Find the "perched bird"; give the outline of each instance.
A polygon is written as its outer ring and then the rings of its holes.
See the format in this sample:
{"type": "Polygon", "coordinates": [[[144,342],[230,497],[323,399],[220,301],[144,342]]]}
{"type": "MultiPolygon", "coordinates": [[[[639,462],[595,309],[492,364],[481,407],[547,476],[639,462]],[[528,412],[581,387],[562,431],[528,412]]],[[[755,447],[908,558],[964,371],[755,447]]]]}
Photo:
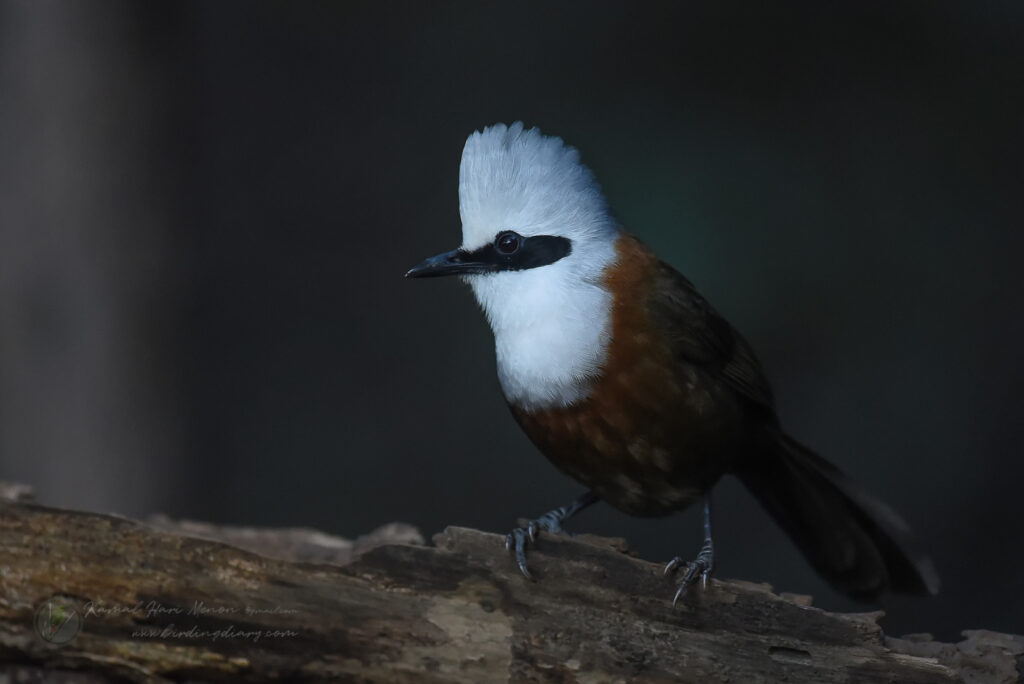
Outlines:
{"type": "MultiPolygon", "coordinates": [[[[512,414],[537,448],[561,471],[585,485],[588,492],[569,505],[552,511],[509,533],[506,543],[527,578],[526,546],[541,532],[562,532],[562,522],[599,499],[632,516],[664,516],[704,500],[704,544],[679,581],[675,600],[698,579],[705,582],[714,565],[709,492],[723,474],[737,475],[798,546],[812,566],[836,589],[855,598],[872,599],[886,592],[929,594],[937,591],[938,579],[929,561],[906,550],[906,523],[836,468],[782,431],[770,388],[749,343],[682,276],[616,223],[591,172],[580,161],[578,152],[558,139],[519,124],[496,125],[470,135],[463,150],[459,181],[462,247],[426,260],[408,271],[406,277],[460,276],[471,287],[494,332],[499,382],[512,414]]],[[[683,566],[678,556],[667,565],[666,573],[683,566]]]]}

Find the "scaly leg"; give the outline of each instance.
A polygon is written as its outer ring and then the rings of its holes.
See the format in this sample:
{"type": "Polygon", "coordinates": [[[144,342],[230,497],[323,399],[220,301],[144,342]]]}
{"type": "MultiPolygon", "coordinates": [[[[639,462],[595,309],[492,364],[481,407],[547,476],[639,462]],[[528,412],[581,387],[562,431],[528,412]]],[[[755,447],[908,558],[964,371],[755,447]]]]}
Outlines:
{"type": "Polygon", "coordinates": [[[679,584],[673,602],[673,606],[690,586],[695,583],[699,575],[702,582],[702,586],[706,588],[707,578],[712,573],[714,566],[714,555],[711,528],[711,495],[709,491],[705,496],[703,508],[704,518],[704,541],[696,559],[691,562],[686,562],[679,556],[672,559],[666,566],[664,571],[665,575],[672,572],[685,562],[687,566],[687,570],[679,584]]]}
{"type": "Polygon", "coordinates": [[[562,523],[589,506],[600,500],[599,496],[592,491],[588,491],[569,505],[551,511],[536,519],[529,521],[525,527],[516,528],[507,535],[505,545],[507,550],[514,551],[516,563],[525,577],[532,579],[527,566],[525,549],[527,542],[535,542],[539,532],[564,533],[562,523]]]}

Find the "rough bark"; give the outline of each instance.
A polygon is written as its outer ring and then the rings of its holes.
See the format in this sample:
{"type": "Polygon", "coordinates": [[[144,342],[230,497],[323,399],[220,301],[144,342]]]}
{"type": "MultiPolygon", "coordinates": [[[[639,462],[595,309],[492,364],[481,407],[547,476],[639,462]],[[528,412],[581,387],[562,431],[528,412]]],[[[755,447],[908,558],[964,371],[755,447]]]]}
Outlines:
{"type": "Polygon", "coordinates": [[[147,524],[118,517],[42,507],[20,499],[0,503],[0,681],[319,680],[390,682],[650,682],[701,681],[1014,682],[1024,667],[1024,637],[971,631],[959,644],[941,644],[926,636],[886,639],[877,623],[878,613],[836,614],[813,608],[808,597],[775,595],[767,585],[715,580],[671,606],[671,585],[658,566],[627,554],[621,542],[591,537],[543,537],[530,556],[536,582],[525,581],[505,554],[500,536],[469,529],[448,528],[426,547],[409,526],[391,526],[353,543],[308,530],[257,531],[160,520],[147,524]],[[45,605],[65,606],[81,618],[81,631],[62,646],[49,643],[36,631],[36,610],[45,605]]]}

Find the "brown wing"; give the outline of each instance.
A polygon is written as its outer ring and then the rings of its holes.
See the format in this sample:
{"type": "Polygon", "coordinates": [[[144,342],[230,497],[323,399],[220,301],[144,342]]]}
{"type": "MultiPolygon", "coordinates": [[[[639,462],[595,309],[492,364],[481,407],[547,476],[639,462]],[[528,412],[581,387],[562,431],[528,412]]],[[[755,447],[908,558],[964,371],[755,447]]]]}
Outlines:
{"type": "Polygon", "coordinates": [[[653,286],[650,290],[648,307],[651,317],[660,324],[660,329],[665,330],[677,359],[691,363],[724,382],[740,395],[774,415],[774,402],[771,389],[749,344],[731,325],[714,310],[687,279],[664,262],[658,261],[653,286]]]}

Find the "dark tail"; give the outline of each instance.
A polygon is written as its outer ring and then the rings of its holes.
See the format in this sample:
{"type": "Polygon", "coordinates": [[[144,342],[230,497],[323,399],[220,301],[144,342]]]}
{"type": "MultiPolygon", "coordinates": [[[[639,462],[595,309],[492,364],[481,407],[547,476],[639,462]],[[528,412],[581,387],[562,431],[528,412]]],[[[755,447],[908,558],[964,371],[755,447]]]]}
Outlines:
{"type": "Polygon", "coordinates": [[[936,594],[939,585],[938,575],[927,557],[910,553],[906,545],[910,530],[902,519],[886,505],[869,495],[834,466],[807,448],[783,434],[774,452],[753,460],[737,473],[743,482],[793,540],[816,570],[836,589],[854,598],[869,600],[888,592],[923,595],[936,594]]]}

